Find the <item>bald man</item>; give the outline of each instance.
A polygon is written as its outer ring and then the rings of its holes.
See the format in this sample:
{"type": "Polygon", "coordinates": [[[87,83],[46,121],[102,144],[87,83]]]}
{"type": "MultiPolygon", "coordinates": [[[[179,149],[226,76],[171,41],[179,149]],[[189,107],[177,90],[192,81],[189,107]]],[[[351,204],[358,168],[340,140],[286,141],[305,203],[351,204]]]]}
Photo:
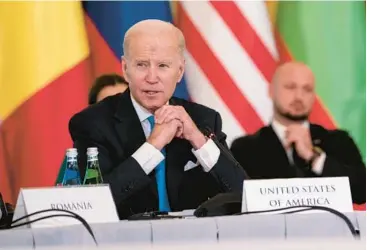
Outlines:
{"type": "Polygon", "coordinates": [[[307,65],[299,62],[289,62],[280,66],[275,73],[270,89],[270,96],[273,102],[273,117],[271,124],[260,129],[257,133],[236,139],[231,146],[232,153],[252,179],[290,178],[297,177],[324,177],[345,176],[349,177],[353,201],[358,204],[365,203],[366,195],[366,170],[360,153],[356,145],[347,132],[339,130],[328,130],[318,125],[309,123],[308,118],[315,100],[315,81],[313,73],[307,65]]]}
{"type": "Polygon", "coordinates": [[[183,55],[185,48],[185,41],[182,32],[171,24],[157,20],[145,20],[134,25],[126,33],[123,45],[122,69],[130,88],[122,94],[111,97],[76,114],[71,120],[69,126],[70,133],[80,155],[79,165],[82,174],[86,165],[85,153],[87,147],[98,147],[100,166],[104,181],[109,183],[120,217],[125,218],[133,214],[151,211],[177,211],[196,208],[203,202],[221,192],[242,191],[243,180],[248,177],[244,170],[236,165],[223,153],[215,142],[204,135],[200,128],[207,128],[215,133],[220,143],[226,148],[225,140],[226,136],[221,130],[222,123],[220,115],[215,111],[204,106],[172,97],[176,86],[184,75],[185,60],[183,55]]]}

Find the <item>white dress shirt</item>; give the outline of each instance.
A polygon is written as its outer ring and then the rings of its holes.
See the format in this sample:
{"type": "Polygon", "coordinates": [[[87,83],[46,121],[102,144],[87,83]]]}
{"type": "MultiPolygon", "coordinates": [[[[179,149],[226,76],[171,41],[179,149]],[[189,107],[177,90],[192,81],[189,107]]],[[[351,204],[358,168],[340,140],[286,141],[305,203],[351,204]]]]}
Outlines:
{"type": "MultiPolygon", "coordinates": [[[[287,127],[275,120],[273,120],[271,124],[271,125],[282,144],[284,148],[286,143],[285,136],[287,128],[287,127]]],[[[322,174],[326,157],[325,151],[313,162],[311,170],[315,173],[315,174],[320,175],[322,174]]],[[[291,148],[290,148],[286,151],[289,161],[294,164],[292,153],[293,153],[291,148]]],[[[303,127],[308,128],[309,128],[309,123],[310,122],[306,121],[302,124],[303,127]]]]}
{"type": "MultiPolygon", "coordinates": [[[[136,150],[132,156],[140,165],[144,171],[147,175],[164,159],[164,155],[157,149],[152,145],[147,142],[145,142],[141,147],[136,150]]],[[[220,155],[220,151],[216,144],[210,139],[199,149],[197,150],[192,149],[192,151],[195,156],[200,164],[203,168],[205,172],[209,172],[212,168],[217,162],[220,155]]],[[[147,118],[152,115],[150,112],[143,107],[130,95],[132,102],[134,108],[138,116],[142,126],[146,138],[148,138],[151,133],[151,127],[149,122],[147,118]]]]}

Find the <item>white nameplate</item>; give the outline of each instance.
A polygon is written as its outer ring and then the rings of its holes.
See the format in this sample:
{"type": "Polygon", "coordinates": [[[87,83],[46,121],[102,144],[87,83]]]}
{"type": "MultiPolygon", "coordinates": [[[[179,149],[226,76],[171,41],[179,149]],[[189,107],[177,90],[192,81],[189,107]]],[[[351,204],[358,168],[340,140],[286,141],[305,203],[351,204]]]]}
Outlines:
{"type": "MultiPolygon", "coordinates": [[[[242,212],[269,210],[288,207],[305,205],[306,206],[322,206],[332,208],[340,212],[353,212],[353,207],[349,182],[348,177],[332,177],[328,178],[300,178],[278,179],[256,180],[244,180],[243,193],[242,212]]],[[[308,212],[323,212],[320,210],[312,210],[308,212]]]]}
{"type": "MultiPolygon", "coordinates": [[[[47,188],[22,188],[19,193],[16,207],[14,212],[13,221],[23,216],[45,209],[61,209],[71,211],[81,216],[89,223],[99,223],[118,222],[119,218],[116,209],[108,183],[101,185],[75,186],[45,187],[47,188]]],[[[29,226],[33,228],[38,227],[53,227],[69,225],[80,224],[80,221],[67,217],[55,217],[35,222],[29,226]]],[[[57,211],[53,211],[32,216],[26,220],[22,220],[21,222],[30,221],[45,216],[53,214],[69,214],[57,211]]]]}

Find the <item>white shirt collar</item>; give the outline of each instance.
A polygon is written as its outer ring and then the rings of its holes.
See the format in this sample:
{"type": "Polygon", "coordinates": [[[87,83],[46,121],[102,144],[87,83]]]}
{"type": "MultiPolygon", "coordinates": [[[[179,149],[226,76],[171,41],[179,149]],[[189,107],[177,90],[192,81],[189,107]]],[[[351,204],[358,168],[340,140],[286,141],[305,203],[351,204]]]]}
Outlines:
{"type": "MultiPolygon", "coordinates": [[[[286,134],[287,127],[280,123],[274,119],[273,119],[271,123],[271,125],[275,132],[278,137],[284,146],[285,138],[285,132],[286,134]]],[[[303,126],[306,128],[309,128],[309,123],[308,121],[304,121],[302,125],[303,126]]]]}
{"type": "Polygon", "coordinates": [[[148,118],[149,116],[154,115],[138,103],[130,93],[130,95],[132,102],[134,108],[139,118],[139,121],[142,122],[148,118]]]}

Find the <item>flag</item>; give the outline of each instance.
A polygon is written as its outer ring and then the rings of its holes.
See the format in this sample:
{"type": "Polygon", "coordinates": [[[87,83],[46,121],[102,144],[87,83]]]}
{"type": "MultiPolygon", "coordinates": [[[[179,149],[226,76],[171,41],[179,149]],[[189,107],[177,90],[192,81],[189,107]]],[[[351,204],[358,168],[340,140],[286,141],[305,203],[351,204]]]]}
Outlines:
{"type": "Polygon", "coordinates": [[[15,203],[20,187],[30,187],[53,186],[66,149],[72,144],[68,131],[68,122],[71,116],[86,106],[88,89],[91,81],[90,72],[88,43],[86,34],[82,7],[80,2],[50,2],[39,1],[35,2],[0,2],[0,115],[2,122],[0,126],[0,189],[6,201],[15,203]]]}
{"type": "Polygon", "coordinates": [[[229,145],[236,137],[255,132],[270,121],[272,114],[272,103],[268,96],[268,88],[279,59],[266,6],[264,1],[180,1],[177,6],[177,25],[183,32],[187,42],[186,65],[186,74],[187,86],[190,97],[193,101],[203,104],[215,109],[221,114],[223,122],[223,129],[227,136],[227,141],[229,145]]]}
{"type": "Polygon", "coordinates": [[[177,25],[184,33],[187,45],[185,77],[190,98],[194,101],[213,108],[221,114],[223,121],[223,130],[228,136],[227,141],[230,145],[235,138],[255,132],[263,126],[269,123],[272,117],[272,104],[268,94],[270,83],[277,66],[282,62],[294,59],[302,61],[309,65],[315,73],[317,97],[309,120],[330,129],[335,128],[347,129],[356,141],[361,151],[365,155],[365,11],[364,2],[330,2],[284,1],[280,2],[250,1],[181,1],[177,4],[176,17],[177,25]]]}
{"type": "MultiPolygon", "coordinates": [[[[95,75],[114,72],[122,75],[121,62],[121,57],[123,54],[122,45],[124,36],[126,32],[131,26],[140,21],[147,19],[157,19],[173,23],[171,10],[169,1],[92,1],[83,3],[84,9],[86,13],[86,20],[93,61],[93,69],[95,75]]],[[[174,95],[188,100],[188,95],[184,78],[177,86],[174,95]]]]}
{"type": "MultiPolygon", "coordinates": [[[[308,64],[315,74],[316,82],[316,91],[327,112],[312,114],[311,119],[318,121],[327,127],[336,127],[344,129],[349,132],[359,148],[365,162],[366,159],[366,81],[365,74],[366,64],[365,60],[366,50],[366,37],[365,2],[354,1],[310,2],[282,2],[272,5],[275,24],[275,32],[282,62],[294,59],[302,61],[308,64]],[[332,118],[327,121],[327,114],[332,118]]],[[[366,210],[365,204],[359,205],[354,204],[354,210],[366,210]]],[[[316,104],[316,108],[321,108],[316,104]]]]}
{"type": "MultiPolygon", "coordinates": [[[[221,113],[225,122],[223,126],[228,138],[229,144],[237,137],[256,132],[261,127],[267,124],[272,117],[272,104],[268,94],[269,85],[276,68],[284,59],[285,46],[280,47],[273,31],[273,24],[269,14],[269,9],[264,1],[228,1],[224,2],[210,1],[195,2],[187,1],[182,1],[178,4],[177,17],[178,25],[183,31],[187,40],[187,62],[186,75],[189,95],[195,101],[213,107],[221,113]]],[[[333,128],[337,126],[328,108],[324,103],[324,99],[318,96],[310,117],[311,122],[317,123],[329,128],[333,128]]],[[[284,17],[284,23],[292,23],[289,18],[284,17]]],[[[326,68],[319,68],[317,72],[325,72],[326,68]]],[[[301,30],[303,26],[291,28],[301,30]]],[[[277,18],[281,18],[282,13],[278,13],[277,18]]],[[[328,86],[329,93],[337,93],[329,91],[333,89],[328,86]]],[[[291,2],[296,5],[302,2],[291,2]]],[[[321,81],[320,88],[324,88],[321,81]]],[[[307,1],[301,4],[308,5],[307,1]]],[[[290,59],[289,55],[286,59],[290,59]]]]}

